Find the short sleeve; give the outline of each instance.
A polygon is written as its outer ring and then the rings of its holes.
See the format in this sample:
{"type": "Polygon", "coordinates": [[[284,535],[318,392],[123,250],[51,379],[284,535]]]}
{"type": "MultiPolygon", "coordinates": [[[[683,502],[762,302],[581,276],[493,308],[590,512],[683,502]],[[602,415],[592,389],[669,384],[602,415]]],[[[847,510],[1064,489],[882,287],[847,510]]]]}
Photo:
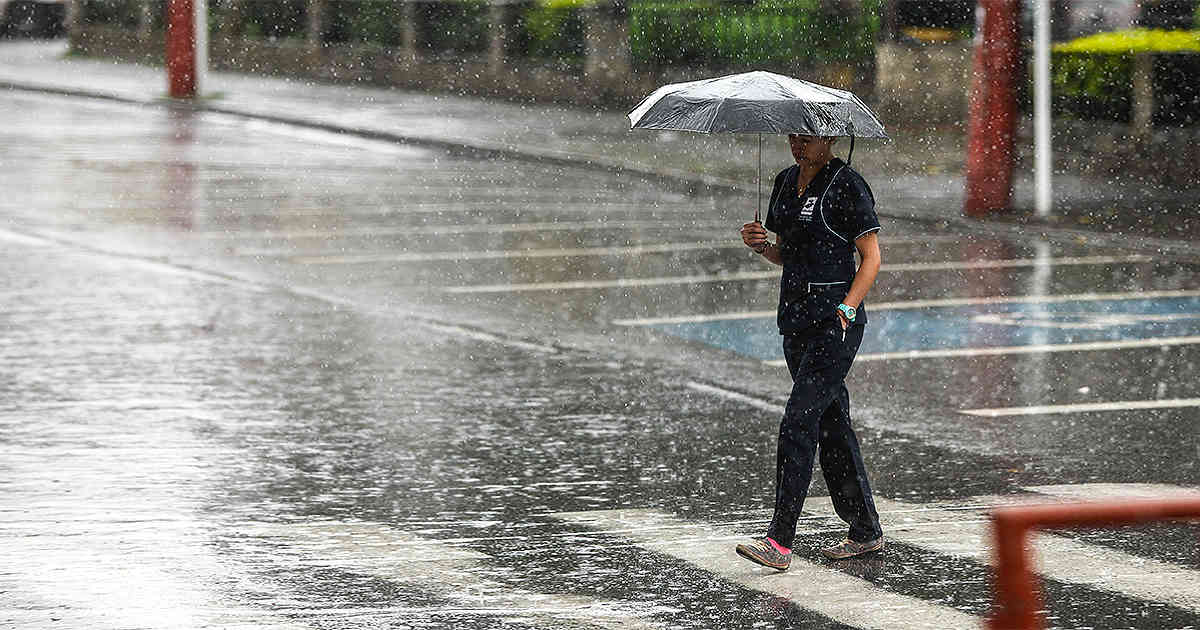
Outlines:
{"type": "Polygon", "coordinates": [[[845,190],[847,202],[844,207],[848,210],[845,219],[845,234],[851,242],[867,233],[880,230],[881,228],[875,209],[875,201],[870,187],[862,177],[855,172],[851,171],[846,179],[845,190]]]}

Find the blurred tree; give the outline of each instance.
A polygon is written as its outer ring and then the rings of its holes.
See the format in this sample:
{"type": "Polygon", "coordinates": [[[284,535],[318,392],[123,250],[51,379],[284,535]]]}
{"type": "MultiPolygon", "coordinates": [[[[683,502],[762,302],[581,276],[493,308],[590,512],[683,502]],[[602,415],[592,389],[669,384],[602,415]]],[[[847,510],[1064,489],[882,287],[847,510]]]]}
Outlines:
{"type": "Polygon", "coordinates": [[[1190,29],[1195,23],[1196,0],[1139,0],[1139,10],[1136,24],[1145,28],[1175,30],[1183,30],[1190,29]]]}
{"type": "Polygon", "coordinates": [[[1070,0],[1050,0],[1051,19],[1050,36],[1052,41],[1064,41],[1070,38],[1070,0]]]}

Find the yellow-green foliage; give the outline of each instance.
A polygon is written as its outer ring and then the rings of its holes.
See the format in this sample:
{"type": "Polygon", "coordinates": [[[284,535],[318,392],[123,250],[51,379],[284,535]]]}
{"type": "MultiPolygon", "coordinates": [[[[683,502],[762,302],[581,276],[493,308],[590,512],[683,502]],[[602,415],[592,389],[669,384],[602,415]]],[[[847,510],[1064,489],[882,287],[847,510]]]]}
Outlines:
{"type": "Polygon", "coordinates": [[[757,0],[753,2],[722,0],[644,0],[629,3],[630,47],[634,63],[655,66],[682,65],[793,68],[813,63],[859,63],[874,56],[875,34],[878,30],[883,0],[863,0],[855,9],[831,13],[822,9],[822,0],[757,0]]]}
{"type": "Polygon", "coordinates": [[[1175,89],[1164,76],[1171,76],[1169,68],[1194,67],[1192,54],[1200,53],[1200,30],[1176,31],[1145,29],[1133,29],[1089,36],[1053,46],[1052,78],[1055,103],[1060,115],[1119,120],[1127,120],[1131,110],[1134,54],[1164,55],[1156,60],[1155,91],[1175,89]]]}
{"type": "Polygon", "coordinates": [[[595,0],[538,0],[524,10],[520,22],[526,40],[526,53],[533,58],[552,59],[565,62],[579,62],[585,53],[584,46],[583,23],[581,19],[579,9],[588,7],[595,0]]]}
{"type": "Polygon", "coordinates": [[[1080,38],[1060,44],[1056,44],[1053,48],[1055,52],[1117,54],[1152,52],[1166,53],[1177,52],[1200,52],[1200,30],[1186,31],[1177,30],[1173,31],[1152,29],[1132,29],[1122,31],[1108,32],[1080,38]]]}
{"type": "Polygon", "coordinates": [[[553,9],[572,9],[585,7],[593,3],[595,0],[538,0],[537,4],[544,8],[553,9]]]}

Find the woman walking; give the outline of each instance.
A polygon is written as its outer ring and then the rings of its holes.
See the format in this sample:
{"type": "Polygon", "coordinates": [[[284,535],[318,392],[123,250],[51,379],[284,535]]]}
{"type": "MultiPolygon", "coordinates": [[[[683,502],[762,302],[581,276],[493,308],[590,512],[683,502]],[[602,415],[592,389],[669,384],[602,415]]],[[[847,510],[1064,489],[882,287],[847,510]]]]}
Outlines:
{"type": "Polygon", "coordinates": [[[765,536],[737,546],[737,553],[756,563],[783,571],[790,565],[796,525],[807,493],[817,452],[836,513],[850,526],[846,540],[820,550],[827,558],[840,559],[883,550],[884,541],[857,438],[850,424],[849,395],[844,381],[862,340],[867,317],[862,303],[882,264],[877,234],[880,227],[874,208],[874,198],[863,177],[831,153],[836,138],[791,134],[787,135],[795,164],[776,175],[765,226],[756,221],[742,226],[743,243],[783,269],[777,321],[793,386],[780,427],[777,452],[775,511],[765,536]],[[778,235],[775,243],[768,242],[768,230],[778,235]],[[856,251],[861,259],[856,270],[854,256],[856,251]]]}

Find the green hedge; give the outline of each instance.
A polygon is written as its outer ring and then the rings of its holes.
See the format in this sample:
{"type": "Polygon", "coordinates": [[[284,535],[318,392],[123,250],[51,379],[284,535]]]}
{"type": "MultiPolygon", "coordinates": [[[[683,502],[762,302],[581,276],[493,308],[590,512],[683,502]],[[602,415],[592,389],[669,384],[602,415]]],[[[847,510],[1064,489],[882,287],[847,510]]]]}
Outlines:
{"type": "MultiPolygon", "coordinates": [[[[488,7],[485,0],[460,0],[456,2],[413,2],[412,16],[419,44],[424,52],[433,54],[448,53],[476,53],[485,50],[488,44],[488,7]]],[[[402,44],[404,24],[403,4],[396,0],[334,0],[329,3],[322,40],[331,43],[353,43],[395,48],[402,44]]]]}
{"type": "Polygon", "coordinates": [[[241,32],[248,37],[269,39],[304,38],[307,27],[306,13],[307,9],[307,0],[250,0],[242,3],[242,19],[241,32]]]}
{"type": "Polygon", "coordinates": [[[136,28],[140,21],[140,10],[139,3],[134,0],[84,0],[82,8],[82,18],[86,23],[95,24],[102,24],[131,29],[136,28]]]}
{"type": "MultiPolygon", "coordinates": [[[[863,0],[861,12],[847,16],[823,12],[821,0],[630,0],[628,7],[633,62],[650,66],[690,65],[787,67],[805,63],[856,62],[871,56],[884,0],[863,0]]],[[[507,53],[514,56],[580,65],[585,54],[583,8],[593,0],[528,0],[509,13],[513,20],[507,53]]],[[[440,2],[414,2],[412,7],[418,41],[426,53],[478,53],[487,49],[489,38],[489,10],[486,0],[459,0],[440,2]]],[[[402,43],[404,23],[403,4],[400,0],[329,0],[321,40],[332,43],[352,43],[394,48],[402,43]]],[[[251,38],[303,38],[307,27],[307,0],[243,0],[234,29],[251,38]]],[[[137,0],[84,0],[87,20],[134,28],[138,21],[137,0]]],[[[211,26],[215,28],[228,14],[228,0],[210,0],[211,26]]],[[[154,27],[161,28],[163,0],[156,0],[154,27]]]]}
{"type": "Polygon", "coordinates": [[[455,2],[417,3],[418,39],[425,50],[436,53],[441,52],[466,53],[484,51],[488,45],[488,4],[483,0],[459,0],[455,2]]]}
{"type": "Polygon", "coordinates": [[[568,63],[581,63],[586,52],[584,33],[584,22],[579,10],[587,4],[589,0],[537,0],[522,10],[516,25],[516,41],[511,52],[536,59],[550,59],[568,63]]]}
{"type": "Polygon", "coordinates": [[[386,47],[396,47],[401,44],[403,27],[399,5],[392,0],[352,0],[343,2],[329,2],[325,25],[325,31],[322,35],[322,40],[333,43],[343,43],[347,42],[375,44],[386,47]]]}
{"type": "Polygon", "coordinates": [[[634,2],[630,6],[631,48],[634,62],[651,66],[690,65],[699,64],[715,66],[764,65],[793,65],[799,63],[856,62],[872,55],[875,35],[879,28],[881,0],[865,0],[860,14],[847,16],[822,12],[819,0],[760,0],[752,4],[700,0],[695,2],[661,1],[634,2]]]}
{"type": "Polygon", "coordinates": [[[1132,58],[1125,54],[1053,52],[1051,61],[1052,73],[1052,91],[1056,114],[1069,118],[1129,121],[1131,109],[1132,58]]]}

